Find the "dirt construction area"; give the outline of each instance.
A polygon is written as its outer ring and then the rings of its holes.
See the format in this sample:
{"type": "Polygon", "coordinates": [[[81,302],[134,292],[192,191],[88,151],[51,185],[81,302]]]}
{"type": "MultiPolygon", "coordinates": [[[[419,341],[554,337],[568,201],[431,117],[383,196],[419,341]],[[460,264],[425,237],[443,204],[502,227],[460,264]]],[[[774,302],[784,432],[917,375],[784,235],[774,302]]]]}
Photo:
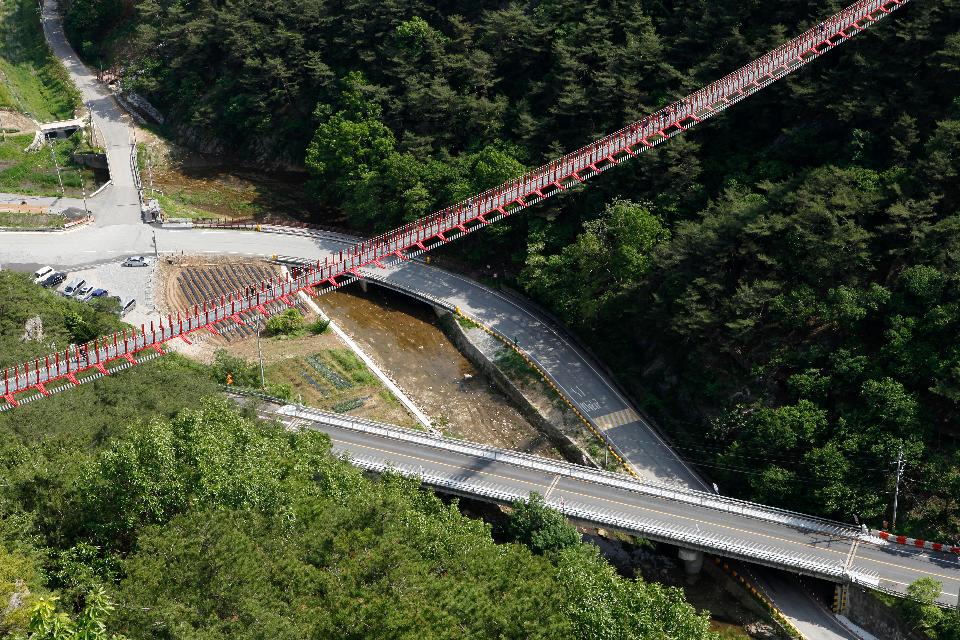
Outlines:
{"type": "MultiPolygon", "coordinates": [[[[220,350],[251,365],[259,367],[262,357],[263,379],[267,385],[287,385],[293,400],[321,409],[354,415],[414,428],[418,425],[400,403],[337,336],[328,331],[318,335],[308,332],[295,336],[257,336],[257,330],[263,328],[264,320],[258,312],[247,312],[241,316],[245,324],[222,322],[217,325],[220,336],[201,330],[190,335],[190,345],[184,341],[172,341],[171,346],[181,353],[208,364],[214,363],[220,350]]],[[[222,297],[251,286],[259,287],[280,272],[276,265],[262,261],[185,256],[161,260],[158,266],[158,306],[161,313],[175,315],[177,310],[201,308],[205,301],[219,301],[222,297]]],[[[307,324],[318,318],[294,297],[307,324]]],[[[283,311],[287,306],[280,301],[266,306],[271,313],[283,311]]]]}
{"type": "Polygon", "coordinates": [[[20,113],[7,110],[0,110],[0,128],[6,134],[35,133],[36,126],[32,119],[20,113]]]}

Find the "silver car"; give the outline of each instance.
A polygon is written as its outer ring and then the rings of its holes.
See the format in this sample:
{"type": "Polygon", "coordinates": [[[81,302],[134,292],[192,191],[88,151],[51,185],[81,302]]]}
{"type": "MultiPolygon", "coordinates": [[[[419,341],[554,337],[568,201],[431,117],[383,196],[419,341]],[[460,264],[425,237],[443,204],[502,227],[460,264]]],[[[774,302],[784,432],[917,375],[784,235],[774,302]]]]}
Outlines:
{"type": "Polygon", "coordinates": [[[63,293],[66,297],[71,297],[76,294],[77,290],[84,286],[86,283],[85,279],[79,278],[71,282],[64,288],[63,293]]]}
{"type": "Polygon", "coordinates": [[[144,267],[149,266],[149,264],[144,256],[130,256],[121,263],[121,266],[130,267],[144,267]]]}

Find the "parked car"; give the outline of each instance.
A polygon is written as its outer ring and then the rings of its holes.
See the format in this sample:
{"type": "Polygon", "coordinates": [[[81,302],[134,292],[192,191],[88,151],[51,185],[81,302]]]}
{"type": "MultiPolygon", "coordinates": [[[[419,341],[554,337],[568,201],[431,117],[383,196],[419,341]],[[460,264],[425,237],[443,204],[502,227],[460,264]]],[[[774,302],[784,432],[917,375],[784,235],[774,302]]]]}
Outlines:
{"type": "Polygon", "coordinates": [[[79,299],[82,301],[87,302],[95,298],[101,297],[107,295],[108,291],[104,289],[100,288],[96,288],[79,299]]]}
{"type": "Polygon", "coordinates": [[[54,269],[48,266],[46,266],[40,269],[39,269],[33,273],[35,283],[40,283],[46,279],[49,276],[54,273],[54,269]]]}
{"type": "Polygon", "coordinates": [[[70,297],[76,294],[78,290],[86,284],[86,280],[82,278],[78,278],[71,282],[64,288],[63,293],[65,296],[70,297]]]}
{"type": "Polygon", "coordinates": [[[76,289],[74,296],[78,299],[82,299],[94,290],[94,284],[86,284],[76,289]]]}
{"type": "Polygon", "coordinates": [[[148,266],[147,259],[143,256],[130,256],[121,263],[121,266],[132,267],[144,267],[148,266]]]}
{"type": "Polygon", "coordinates": [[[67,274],[64,272],[53,272],[47,276],[40,282],[41,286],[46,287],[51,287],[56,286],[62,283],[66,278],[67,274]]]}
{"type": "Polygon", "coordinates": [[[136,304],[136,300],[132,298],[120,299],[120,315],[122,316],[130,311],[135,308],[136,304]]]}

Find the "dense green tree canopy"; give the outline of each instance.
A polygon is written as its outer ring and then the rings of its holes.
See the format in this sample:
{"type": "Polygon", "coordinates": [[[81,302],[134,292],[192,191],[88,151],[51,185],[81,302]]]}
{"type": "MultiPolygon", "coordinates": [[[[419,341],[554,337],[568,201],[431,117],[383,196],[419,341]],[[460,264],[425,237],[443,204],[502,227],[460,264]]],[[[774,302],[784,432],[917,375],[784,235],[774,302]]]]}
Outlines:
{"type": "MultiPolygon", "coordinates": [[[[589,189],[573,189],[548,205],[466,240],[460,254],[507,275],[588,339],[635,393],[673,434],[682,455],[698,463],[728,492],[848,520],[857,515],[876,527],[890,517],[891,465],[902,446],[907,464],[899,525],[924,538],[956,538],[960,529],[960,353],[954,343],[958,331],[960,230],[960,77],[959,4],[951,1],[911,4],[815,63],[691,133],[610,172],[589,189]]],[[[140,0],[125,25],[97,44],[123,66],[128,85],[148,95],[181,128],[212,137],[229,150],[248,149],[307,168],[317,198],[364,232],[378,231],[441,207],[620,126],[753,59],[843,6],[842,0],[624,2],[619,0],[448,3],[413,0],[179,2],[174,0],[140,0]]],[[[90,4],[76,0],[68,15],[90,4]]]]}
{"type": "Polygon", "coordinates": [[[544,547],[545,531],[560,532],[559,552],[541,556],[525,544],[495,544],[488,524],[461,515],[455,501],[447,504],[412,481],[390,473],[374,480],[330,453],[328,438],[311,430],[293,434],[221,399],[199,400],[196,392],[211,392],[210,373],[170,355],[168,362],[144,364],[134,370],[18,410],[16,422],[0,414],[0,596],[6,605],[17,592],[19,605],[0,616],[0,632],[37,640],[108,639],[116,633],[128,638],[548,638],[713,640],[708,619],[686,604],[679,590],[622,578],[555,513],[538,505],[531,543],[544,547]],[[150,381],[177,372],[165,380],[170,396],[153,408],[150,381]],[[62,426],[71,413],[83,413],[88,419],[62,426]],[[143,414],[117,420],[135,407],[143,414]]]}
{"type": "Polygon", "coordinates": [[[515,502],[505,527],[506,534],[513,540],[525,544],[537,553],[556,552],[566,548],[579,546],[580,536],[576,529],[567,523],[563,515],[547,507],[543,497],[537,493],[531,493],[528,500],[515,502]]]}

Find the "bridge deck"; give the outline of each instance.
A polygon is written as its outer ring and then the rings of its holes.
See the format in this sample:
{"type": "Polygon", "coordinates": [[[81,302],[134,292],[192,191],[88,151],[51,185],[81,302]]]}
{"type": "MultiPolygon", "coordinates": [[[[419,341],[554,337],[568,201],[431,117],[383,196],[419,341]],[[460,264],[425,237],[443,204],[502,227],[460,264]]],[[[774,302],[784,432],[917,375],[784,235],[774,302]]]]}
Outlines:
{"type": "Polygon", "coordinates": [[[960,563],[955,555],[870,542],[851,530],[834,535],[743,514],[649,494],[641,484],[627,478],[607,484],[599,473],[596,480],[577,477],[562,469],[549,470],[519,461],[512,451],[499,452],[505,459],[497,459],[497,451],[486,447],[483,455],[469,453],[469,445],[452,440],[425,436],[416,443],[403,436],[404,432],[381,424],[372,430],[367,423],[345,417],[287,407],[284,413],[311,422],[311,427],[330,435],[335,452],[347,454],[355,465],[374,470],[393,468],[406,475],[422,477],[426,483],[462,495],[500,502],[510,502],[536,492],[545,496],[549,505],[580,521],[618,529],[660,541],[842,582],[849,581],[902,594],[911,582],[922,577],[932,577],[943,584],[939,603],[956,607],[960,578],[960,563]]]}

